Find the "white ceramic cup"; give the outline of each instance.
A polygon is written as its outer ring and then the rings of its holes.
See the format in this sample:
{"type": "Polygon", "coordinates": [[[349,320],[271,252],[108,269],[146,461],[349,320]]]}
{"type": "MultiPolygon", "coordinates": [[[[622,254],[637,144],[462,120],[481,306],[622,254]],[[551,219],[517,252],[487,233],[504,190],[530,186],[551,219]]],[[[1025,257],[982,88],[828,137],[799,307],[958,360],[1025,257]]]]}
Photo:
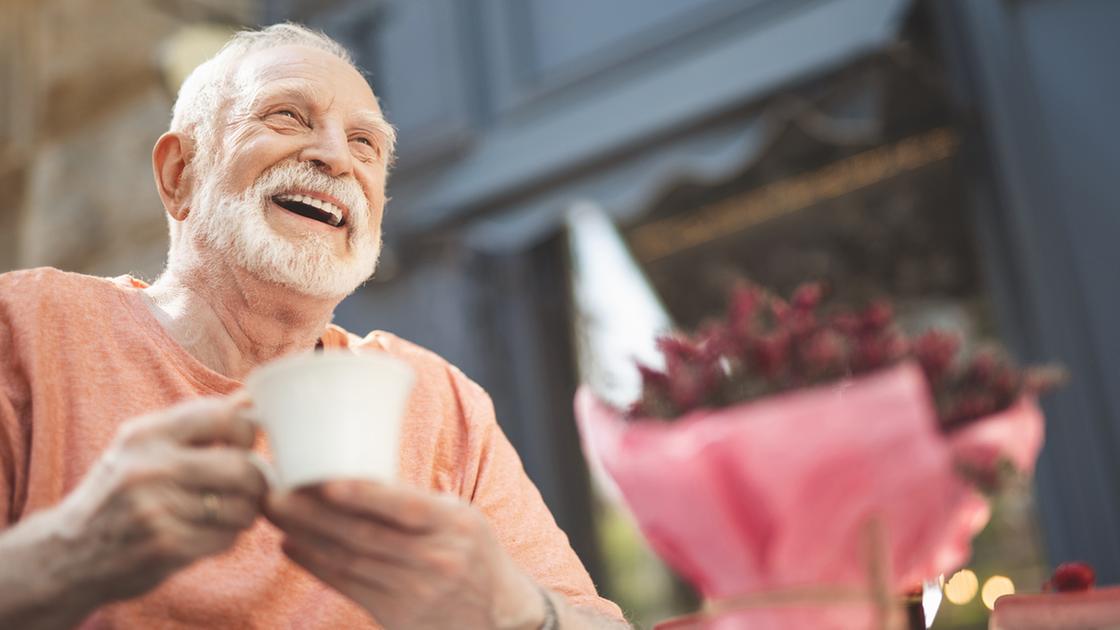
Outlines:
{"type": "Polygon", "coordinates": [[[402,417],[414,379],[413,370],[402,361],[383,353],[356,354],[344,351],[329,351],[318,353],[285,357],[261,367],[249,375],[245,382],[274,456],[276,475],[270,481],[281,491],[334,479],[361,479],[392,481],[396,478],[402,417]]]}

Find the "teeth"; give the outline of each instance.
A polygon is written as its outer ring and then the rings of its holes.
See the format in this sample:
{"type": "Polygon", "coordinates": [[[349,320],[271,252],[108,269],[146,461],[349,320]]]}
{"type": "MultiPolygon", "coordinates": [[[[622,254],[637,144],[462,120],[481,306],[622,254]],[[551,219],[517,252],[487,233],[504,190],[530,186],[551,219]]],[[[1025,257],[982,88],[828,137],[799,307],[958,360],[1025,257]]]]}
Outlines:
{"type": "Polygon", "coordinates": [[[305,195],[299,194],[282,194],[277,196],[277,199],[295,201],[309,205],[324,211],[332,215],[331,225],[337,226],[341,224],[343,216],[341,210],[335,205],[325,201],[305,195]]]}

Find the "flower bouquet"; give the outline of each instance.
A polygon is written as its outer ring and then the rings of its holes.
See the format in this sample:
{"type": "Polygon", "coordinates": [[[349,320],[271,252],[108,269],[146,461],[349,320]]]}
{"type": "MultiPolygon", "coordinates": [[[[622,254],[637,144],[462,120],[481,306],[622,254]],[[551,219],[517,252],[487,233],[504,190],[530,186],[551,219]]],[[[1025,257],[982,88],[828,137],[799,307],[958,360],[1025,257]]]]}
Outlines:
{"type": "Polygon", "coordinates": [[[985,493],[997,488],[1009,472],[1030,472],[1042,442],[1042,418],[1033,396],[1058,379],[1054,370],[1020,371],[996,351],[984,350],[967,361],[960,359],[957,338],[934,330],[912,340],[897,330],[890,307],[880,301],[861,311],[827,308],[820,285],[805,285],[787,302],[749,285],[735,289],[726,317],[691,336],[679,334],[659,339],[665,371],[642,366],[643,395],[627,411],[609,407],[584,386],[576,395],[576,411],[586,452],[610,474],[654,550],[697,589],[706,602],[701,613],[662,625],[666,628],[690,627],[770,629],[905,628],[906,618],[899,596],[925,580],[956,569],[968,559],[970,541],[989,518],[985,493]]]}

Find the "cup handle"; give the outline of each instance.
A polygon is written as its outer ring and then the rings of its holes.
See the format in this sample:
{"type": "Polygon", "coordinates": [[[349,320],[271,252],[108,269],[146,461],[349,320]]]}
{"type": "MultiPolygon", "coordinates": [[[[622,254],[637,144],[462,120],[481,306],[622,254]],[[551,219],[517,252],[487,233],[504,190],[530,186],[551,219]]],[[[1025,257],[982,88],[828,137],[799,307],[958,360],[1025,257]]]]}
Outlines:
{"type": "Polygon", "coordinates": [[[273,466],[268,462],[258,452],[248,452],[248,458],[250,463],[254,465],[264,478],[270,490],[277,490],[280,486],[279,478],[273,466]]]}

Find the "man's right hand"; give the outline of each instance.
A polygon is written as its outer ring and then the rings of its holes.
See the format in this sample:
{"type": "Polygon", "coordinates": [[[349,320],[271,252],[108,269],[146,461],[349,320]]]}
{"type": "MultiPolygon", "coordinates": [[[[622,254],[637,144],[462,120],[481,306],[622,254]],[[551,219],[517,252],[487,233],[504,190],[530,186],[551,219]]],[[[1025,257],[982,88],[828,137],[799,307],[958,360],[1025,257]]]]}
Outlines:
{"type": "Polygon", "coordinates": [[[25,580],[25,606],[11,600],[14,593],[0,594],[0,621],[22,618],[32,624],[43,604],[57,608],[49,616],[62,623],[75,623],[102,603],[137,596],[155,587],[169,575],[200,558],[228,550],[240,532],[252,525],[257,517],[268,486],[249,456],[256,430],[245,415],[246,400],[239,398],[193,400],[126,423],[106,452],[77,487],[56,507],[41,511],[0,534],[0,582],[7,586],[11,577],[20,576],[25,580]],[[59,619],[58,601],[71,602],[77,618],[59,619]],[[53,602],[36,601],[44,596],[53,602]]]}

